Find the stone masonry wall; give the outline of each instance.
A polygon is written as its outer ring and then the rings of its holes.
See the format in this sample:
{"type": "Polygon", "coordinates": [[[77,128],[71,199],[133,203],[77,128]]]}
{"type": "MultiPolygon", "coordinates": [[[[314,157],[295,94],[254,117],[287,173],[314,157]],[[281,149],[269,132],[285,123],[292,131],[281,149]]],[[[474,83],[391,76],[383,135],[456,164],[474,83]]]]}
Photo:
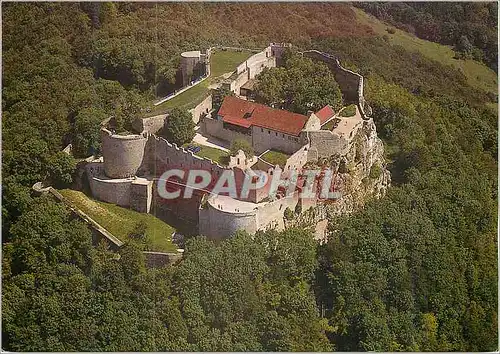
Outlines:
{"type": "Polygon", "coordinates": [[[276,67],[276,62],[274,57],[268,57],[270,58],[265,58],[252,64],[252,65],[248,67],[249,75],[249,79],[253,79],[259,74],[266,68],[276,67]]]}
{"type": "Polygon", "coordinates": [[[133,181],[131,185],[130,194],[130,206],[133,210],[144,213],[149,213],[151,209],[153,186],[153,181],[142,178],[133,181]]]}
{"type": "Polygon", "coordinates": [[[96,199],[121,206],[126,207],[130,206],[130,191],[133,178],[117,179],[110,179],[104,175],[104,163],[100,162],[93,162],[86,165],[85,168],[88,178],[89,184],[92,194],[96,199]]]}
{"type": "Polygon", "coordinates": [[[361,99],[363,95],[362,89],[363,85],[363,77],[360,75],[344,68],[340,64],[339,60],[335,57],[327,53],[325,53],[315,50],[303,51],[303,55],[310,58],[324,62],[332,71],[346,101],[358,104],[363,104],[365,100],[361,99]]]}
{"type": "Polygon", "coordinates": [[[257,217],[255,211],[248,213],[233,213],[225,212],[211,206],[210,203],[206,203],[204,207],[199,210],[199,231],[200,235],[203,235],[213,239],[221,239],[234,234],[237,230],[244,230],[250,233],[255,233],[257,230],[257,217]]]}
{"type": "Polygon", "coordinates": [[[204,206],[200,208],[199,215],[199,230],[200,234],[215,239],[219,239],[227,237],[234,234],[237,230],[244,230],[252,234],[259,230],[264,230],[273,228],[280,230],[284,230],[284,212],[287,207],[293,211],[298,202],[298,193],[294,193],[293,195],[281,198],[271,202],[261,204],[252,211],[246,213],[242,213],[220,210],[212,205],[210,200],[204,203],[204,206]]]}
{"type": "Polygon", "coordinates": [[[301,169],[307,162],[307,159],[309,147],[310,146],[306,145],[301,148],[288,158],[286,164],[283,169],[285,171],[289,171],[290,169],[295,170],[301,169]]]}
{"type": "Polygon", "coordinates": [[[241,86],[243,86],[249,79],[248,72],[246,71],[241,73],[240,73],[235,80],[231,81],[229,85],[229,90],[235,93],[235,94],[239,94],[241,86]]]}
{"type": "Polygon", "coordinates": [[[304,134],[298,137],[278,132],[263,128],[252,126],[252,135],[247,135],[223,128],[223,123],[221,120],[211,119],[205,119],[203,122],[203,129],[206,134],[231,142],[237,139],[242,139],[248,141],[252,146],[256,154],[262,153],[270,149],[278,150],[290,154],[294,153],[307,143],[307,140],[304,134]]]}
{"type": "Polygon", "coordinates": [[[212,109],[212,97],[213,96],[209,95],[200,103],[194,108],[190,110],[191,113],[193,118],[193,122],[197,125],[200,121],[200,119],[204,114],[208,114],[212,109]]]}
{"type": "Polygon", "coordinates": [[[136,175],[143,161],[144,153],[144,149],[146,145],[147,137],[144,135],[131,135],[123,136],[112,134],[108,129],[101,129],[102,152],[104,159],[104,168],[106,176],[113,178],[124,178],[136,175]]]}
{"type": "Polygon", "coordinates": [[[164,114],[135,120],[132,125],[135,131],[138,133],[146,132],[152,134],[156,134],[159,130],[163,128],[166,119],[169,115],[164,114]]]}
{"type": "Polygon", "coordinates": [[[342,139],[335,134],[330,131],[324,130],[320,130],[318,131],[312,131],[307,133],[309,137],[310,141],[310,147],[308,155],[308,160],[316,160],[319,158],[323,158],[328,157],[334,154],[340,153],[341,154],[349,148],[347,140],[342,139]]]}
{"type": "Polygon", "coordinates": [[[159,176],[168,168],[195,169],[202,169],[210,171],[216,174],[219,174],[226,168],[206,158],[202,158],[185,149],[167,141],[163,138],[152,135],[149,140],[147,148],[148,166],[151,174],[159,176]]]}
{"type": "Polygon", "coordinates": [[[207,134],[229,142],[235,141],[233,140],[238,139],[242,139],[247,141],[252,145],[252,136],[239,133],[232,130],[224,129],[223,127],[223,123],[221,120],[213,119],[205,119],[203,122],[203,131],[207,134]]]}
{"type": "Polygon", "coordinates": [[[118,205],[124,207],[130,207],[130,200],[132,179],[110,180],[112,179],[101,179],[94,177],[89,180],[92,194],[96,199],[106,202],[118,205]]]}
{"type": "Polygon", "coordinates": [[[302,137],[298,137],[274,131],[264,128],[253,126],[252,129],[252,145],[256,153],[261,153],[267,150],[272,149],[278,150],[284,152],[288,154],[293,154],[298,150],[306,143],[302,137]]]}
{"type": "Polygon", "coordinates": [[[244,62],[239,65],[236,70],[237,77],[233,80],[226,84],[232,92],[239,95],[241,86],[242,86],[250,79],[254,79],[264,68],[269,67],[276,67],[276,58],[272,56],[271,47],[269,46],[262,51],[253,55],[244,62]]]}
{"type": "Polygon", "coordinates": [[[288,206],[293,212],[298,202],[298,194],[294,193],[293,195],[282,198],[266,204],[261,208],[257,212],[258,230],[264,230],[268,229],[275,228],[280,231],[284,229],[284,212],[288,206]]]}

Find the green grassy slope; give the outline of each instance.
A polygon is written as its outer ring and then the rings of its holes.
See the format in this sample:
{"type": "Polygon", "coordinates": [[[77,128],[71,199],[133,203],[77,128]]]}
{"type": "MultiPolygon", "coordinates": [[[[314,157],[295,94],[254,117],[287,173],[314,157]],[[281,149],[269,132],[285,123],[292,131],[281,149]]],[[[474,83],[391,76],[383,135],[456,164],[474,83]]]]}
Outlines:
{"type": "Polygon", "coordinates": [[[398,29],[381,21],[360,9],[353,7],[359,22],[369,26],[379,35],[387,35],[391,44],[400,45],[409,51],[417,51],[426,57],[437,61],[445,65],[450,65],[463,73],[467,78],[469,84],[473,87],[497,94],[498,92],[498,85],[497,74],[485,65],[474,60],[462,60],[454,59],[454,52],[451,47],[420,39],[404,31],[398,29]],[[387,32],[387,28],[393,28],[396,33],[392,34],[387,32]]]}
{"type": "Polygon", "coordinates": [[[191,88],[185,91],[181,94],[157,106],[151,107],[153,111],[146,114],[150,116],[162,113],[166,110],[177,107],[187,109],[193,108],[205,98],[209,90],[208,87],[212,84],[222,75],[234,71],[238,65],[252,55],[252,53],[247,51],[241,51],[222,50],[216,51],[211,55],[211,74],[206,80],[191,88]]]}
{"type": "Polygon", "coordinates": [[[175,251],[177,247],[171,240],[171,236],[175,229],[169,225],[152,215],[138,212],[111,204],[92,200],[83,193],[79,191],[68,189],[64,189],[59,191],[63,196],[77,207],[83,211],[114,235],[124,242],[132,242],[144,245],[146,250],[157,251],[175,251]],[[133,231],[138,222],[144,222],[147,226],[145,243],[138,240],[133,240],[129,238],[129,234],[133,231]]]}

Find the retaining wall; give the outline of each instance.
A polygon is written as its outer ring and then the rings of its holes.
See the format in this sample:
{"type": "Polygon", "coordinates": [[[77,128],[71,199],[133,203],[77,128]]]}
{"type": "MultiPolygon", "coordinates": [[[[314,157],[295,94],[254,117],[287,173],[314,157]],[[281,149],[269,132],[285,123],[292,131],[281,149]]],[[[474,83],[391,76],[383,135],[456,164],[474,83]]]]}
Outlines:
{"type": "Polygon", "coordinates": [[[145,257],[145,263],[148,268],[159,268],[167,266],[175,263],[182,259],[182,253],[170,253],[160,252],[144,251],[143,253],[145,257]]]}

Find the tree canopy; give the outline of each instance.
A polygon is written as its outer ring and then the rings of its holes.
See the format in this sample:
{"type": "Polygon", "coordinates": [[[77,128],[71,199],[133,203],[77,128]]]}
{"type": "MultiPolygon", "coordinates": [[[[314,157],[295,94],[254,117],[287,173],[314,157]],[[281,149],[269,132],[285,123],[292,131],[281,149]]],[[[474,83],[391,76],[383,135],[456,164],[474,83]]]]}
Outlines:
{"type": "Polygon", "coordinates": [[[169,112],[166,125],[159,134],[162,135],[170,142],[176,143],[179,147],[180,146],[191,141],[195,135],[195,125],[192,119],[192,115],[186,110],[183,110],[178,108],[174,108],[169,112]]]}
{"type": "Polygon", "coordinates": [[[241,139],[236,139],[231,142],[230,150],[230,154],[234,156],[239,152],[237,151],[242,150],[247,158],[251,158],[254,156],[254,152],[253,148],[249,142],[245,140],[241,139]]]}
{"type": "Polygon", "coordinates": [[[309,111],[317,111],[326,105],[330,105],[336,110],[340,109],[342,102],[342,96],[333,74],[325,64],[316,62],[309,58],[305,58],[296,53],[288,53],[284,58],[284,66],[275,68],[266,68],[257,77],[257,81],[255,92],[257,101],[270,105],[277,106],[298,113],[305,114],[309,111]]]}
{"type": "Polygon", "coordinates": [[[3,246],[3,344],[5,349],[23,351],[124,351],[128,350],[149,351],[321,351],[333,349],[324,333],[332,329],[318,315],[310,282],[317,267],[314,241],[308,232],[296,229],[281,233],[271,231],[257,235],[255,239],[244,233],[240,233],[218,245],[202,237],[189,240],[184,258],[180,265],[173,268],[146,269],[141,251],[130,244],[121,249],[119,260],[103,247],[92,248],[90,233],[86,226],[72,218],[62,206],[47,198],[40,198],[12,227],[13,243],[3,246]]]}

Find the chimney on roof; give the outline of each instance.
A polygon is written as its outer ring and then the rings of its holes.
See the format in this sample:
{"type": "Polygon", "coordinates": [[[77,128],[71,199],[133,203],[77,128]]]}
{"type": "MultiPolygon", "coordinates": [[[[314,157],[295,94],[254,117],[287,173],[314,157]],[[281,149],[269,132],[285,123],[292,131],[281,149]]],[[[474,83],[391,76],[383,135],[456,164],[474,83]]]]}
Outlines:
{"type": "Polygon", "coordinates": [[[310,117],[312,113],[313,115],[314,111],[310,110],[308,110],[306,115],[308,116],[306,117],[310,117]]]}
{"type": "Polygon", "coordinates": [[[244,114],[243,118],[247,119],[251,117],[255,109],[255,108],[251,110],[253,111],[249,111],[244,114]]]}

